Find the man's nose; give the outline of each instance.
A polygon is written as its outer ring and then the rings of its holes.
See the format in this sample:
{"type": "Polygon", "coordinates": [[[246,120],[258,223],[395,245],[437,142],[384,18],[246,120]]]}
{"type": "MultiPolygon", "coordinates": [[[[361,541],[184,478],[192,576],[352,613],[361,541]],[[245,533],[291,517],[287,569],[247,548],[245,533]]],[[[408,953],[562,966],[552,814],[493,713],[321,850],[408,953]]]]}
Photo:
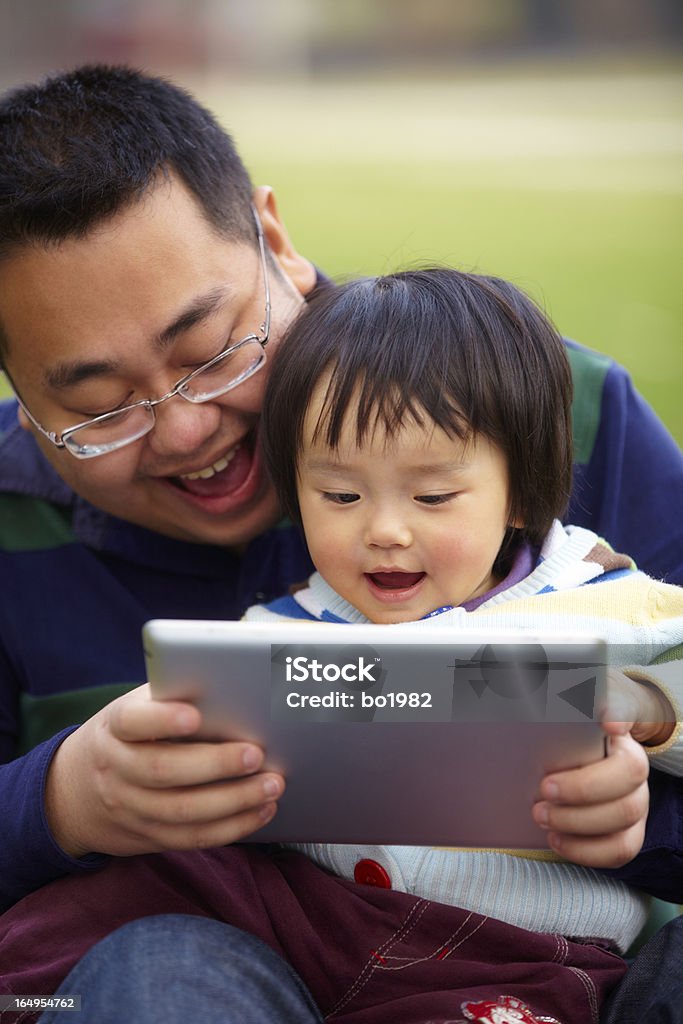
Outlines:
{"type": "Polygon", "coordinates": [[[215,402],[189,403],[176,394],[154,407],[155,415],[155,426],[149,436],[149,443],[156,455],[168,455],[189,454],[200,447],[218,428],[221,420],[221,407],[215,402]]]}

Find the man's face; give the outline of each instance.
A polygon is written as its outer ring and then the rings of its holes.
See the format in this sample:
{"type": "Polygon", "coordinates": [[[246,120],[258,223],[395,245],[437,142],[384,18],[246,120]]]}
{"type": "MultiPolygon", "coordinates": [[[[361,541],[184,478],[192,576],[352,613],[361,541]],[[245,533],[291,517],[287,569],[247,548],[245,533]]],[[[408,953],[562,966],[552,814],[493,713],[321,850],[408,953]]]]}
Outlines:
{"type": "MultiPolygon", "coordinates": [[[[257,333],[265,315],[264,281],[257,245],[222,239],[207,222],[193,197],[176,180],[158,185],[149,195],[80,239],[70,239],[55,247],[25,247],[0,265],[0,320],[9,341],[7,368],[27,408],[45,428],[58,434],[68,427],[131,402],[163,396],[182,377],[249,333],[257,333]]],[[[237,546],[271,526],[278,516],[277,502],[264,470],[257,443],[259,414],[271,356],[284,329],[296,314],[315,278],[313,267],[292,249],[268,189],[254,195],[266,241],[280,272],[269,266],[272,318],[265,368],[226,395],[196,406],[176,396],[158,407],[154,431],[121,450],[82,462],[35,433],[40,447],[62,478],[91,503],[111,514],[177,539],[237,546]]],[[[22,413],[22,426],[31,429],[22,413]]]]}

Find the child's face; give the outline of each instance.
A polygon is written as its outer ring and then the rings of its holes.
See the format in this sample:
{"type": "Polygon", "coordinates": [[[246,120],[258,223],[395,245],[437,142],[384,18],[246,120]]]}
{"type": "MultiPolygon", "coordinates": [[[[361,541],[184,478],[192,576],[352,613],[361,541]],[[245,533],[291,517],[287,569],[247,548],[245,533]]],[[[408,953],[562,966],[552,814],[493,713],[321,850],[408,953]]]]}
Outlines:
{"type": "Polygon", "coordinates": [[[449,437],[429,420],[421,427],[410,417],[393,439],[387,439],[383,427],[378,427],[359,450],[355,440],[355,406],[349,409],[338,450],[332,450],[321,440],[311,441],[324,393],[324,385],[315,391],[306,419],[299,465],[298,499],[311,556],[319,572],[335,590],[374,623],[392,623],[415,620],[444,605],[457,606],[488,591],[499,581],[491,572],[509,521],[508,472],[503,454],[481,435],[468,443],[449,437]]]}

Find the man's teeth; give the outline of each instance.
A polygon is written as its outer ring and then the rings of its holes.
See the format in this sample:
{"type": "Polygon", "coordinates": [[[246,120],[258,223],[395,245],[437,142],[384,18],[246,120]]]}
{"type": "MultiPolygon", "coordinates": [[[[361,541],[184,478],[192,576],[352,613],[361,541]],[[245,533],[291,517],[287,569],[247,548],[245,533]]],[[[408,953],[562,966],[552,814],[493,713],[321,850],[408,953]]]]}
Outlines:
{"type": "Polygon", "coordinates": [[[235,455],[241,445],[236,446],[211,465],[196,472],[181,475],[181,479],[193,480],[200,479],[207,479],[224,470],[235,455]]]}

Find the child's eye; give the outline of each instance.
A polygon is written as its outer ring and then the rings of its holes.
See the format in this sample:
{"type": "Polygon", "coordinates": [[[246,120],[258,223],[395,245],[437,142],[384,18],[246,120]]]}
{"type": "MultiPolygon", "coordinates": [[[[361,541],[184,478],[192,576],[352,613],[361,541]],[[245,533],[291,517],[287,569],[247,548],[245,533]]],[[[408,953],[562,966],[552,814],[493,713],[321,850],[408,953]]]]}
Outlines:
{"type": "Polygon", "coordinates": [[[415,500],[420,503],[427,505],[439,505],[447,503],[457,497],[457,491],[444,494],[432,494],[415,496],[415,500]]]}
{"type": "Polygon", "coordinates": [[[359,494],[348,492],[323,492],[323,496],[326,501],[339,504],[350,504],[359,500],[359,494]]]}

